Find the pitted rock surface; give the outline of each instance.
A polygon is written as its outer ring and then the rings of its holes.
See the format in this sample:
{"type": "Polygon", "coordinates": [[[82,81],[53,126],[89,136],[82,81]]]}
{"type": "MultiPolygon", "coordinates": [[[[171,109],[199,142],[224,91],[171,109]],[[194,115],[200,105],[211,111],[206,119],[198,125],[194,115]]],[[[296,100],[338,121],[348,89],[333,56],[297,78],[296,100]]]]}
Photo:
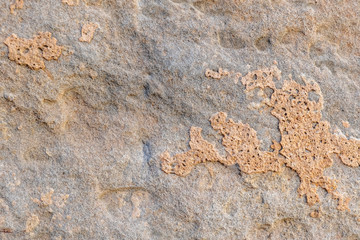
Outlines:
{"type": "Polygon", "coordinates": [[[360,239],[360,175],[358,143],[360,138],[360,41],[359,18],[360,6],[357,0],[346,1],[282,0],[261,1],[221,0],[38,0],[0,1],[0,186],[0,239],[9,239],[356,239],[360,239]],[[80,41],[83,29],[86,42],[80,41]],[[179,162],[187,164],[177,167],[179,162]]]}

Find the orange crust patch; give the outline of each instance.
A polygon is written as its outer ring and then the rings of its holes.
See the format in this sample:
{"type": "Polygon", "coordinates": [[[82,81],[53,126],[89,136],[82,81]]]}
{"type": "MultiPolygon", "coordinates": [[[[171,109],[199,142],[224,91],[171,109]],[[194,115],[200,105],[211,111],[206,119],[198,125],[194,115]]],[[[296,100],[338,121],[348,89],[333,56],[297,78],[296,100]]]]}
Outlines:
{"type": "Polygon", "coordinates": [[[57,45],[57,41],[55,38],[51,37],[51,33],[47,32],[44,33],[40,32],[32,39],[28,39],[18,38],[16,34],[13,34],[3,42],[8,46],[9,52],[8,56],[10,60],[14,61],[18,64],[27,66],[34,70],[45,69],[44,59],[49,61],[52,60],[57,60],[61,55],[62,47],[57,45]]]}
{"type": "Polygon", "coordinates": [[[206,69],[205,75],[206,77],[215,79],[219,80],[224,76],[228,76],[230,73],[226,70],[221,69],[223,68],[219,68],[218,72],[214,71],[210,69],[206,69]]]}
{"type": "Polygon", "coordinates": [[[226,156],[221,156],[212,144],[202,138],[200,128],[192,127],[190,131],[190,150],[185,153],[178,154],[172,157],[168,152],[163,153],[160,158],[162,162],[162,170],[167,173],[174,173],[180,176],[187,176],[195,165],[209,161],[214,162],[219,162],[225,165],[231,165],[238,164],[242,172],[249,173],[263,173],[268,171],[279,172],[284,165],[297,173],[301,181],[298,191],[300,196],[306,196],[307,202],[310,206],[320,202],[317,192],[317,187],[321,187],[338,200],[338,210],[348,210],[349,198],[345,198],[336,191],[336,180],[324,176],[324,170],[333,164],[331,154],[337,154],[345,165],[355,167],[360,166],[360,140],[348,139],[332,133],[328,122],[322,120],[323,98],[319,85],[315,83],[311,83],[304,78],[305,86],[291,80],[286,80],[280,89],[275,87],[274,79],[281,79],[281,73],[277,66],[272,67],[254,71],[249,73],[241,80],[248,93],[257,88],[264,90],[268,87],[274,91],[268,99],[264,99],[263,103],[272,108],[271,114],[278,118],[281,137],[281,142],[273,141],[272,151],[260,151],[260,142],[256,135],[256,131],[248,125],[240,122],[236,123],[231,119],[227,119],[226,113],[217,113],[210,118],[211,126],[223,136],[222,143],[226,151],[226,156]],[[318,95],[318,100],[311,99],[311,94],[318,95]]]}

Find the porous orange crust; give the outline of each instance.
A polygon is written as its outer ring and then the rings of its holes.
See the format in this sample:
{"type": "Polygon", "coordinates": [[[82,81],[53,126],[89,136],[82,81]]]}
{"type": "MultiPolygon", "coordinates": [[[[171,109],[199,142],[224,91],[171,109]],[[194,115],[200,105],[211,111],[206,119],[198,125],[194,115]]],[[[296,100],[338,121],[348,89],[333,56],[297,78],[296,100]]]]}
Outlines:
{"type": "Polygon", "coordinates": [[[86,23],[82,28],[82,35],[79,39],[79,41],[84,42],[88,42],[90,43],[94,36],[94,34],[96,30],[98,27],[98,25],[94,23],[86,23]]]}
{"type": "Polygon", "coordinates": [[[57,45],[57,40],[51,37],[51,33],[47,32],[39,32],[37,36],[32,39],[28,39],[18,38],[16,34],[13,34],[3,42],[8,46],[9,52],[8,56],[10,60],[14,61],[18,64],[27,66],[34,70],[44,69],[45,67],[44,60],[57,60],[60,56],[62,51],[62,47],[57,45]]]}
{"type": "Polygon", "coordinates": [[[189,144],[191,149],[187,153],[178,154],[171,158],[170,155],[167,151],[161,155],[162,165],[162,170],[167,173],[174,173],[180,176],[185,176],[190,173],[193,167],[198,164],[210,161],[211,162],[220,162],[226,164],[225,160],[216,150],[214,145],[204,140],[201,134],[202,129],[197,127],[191,127],[190,132],[190,140],[189,144]]]}
{"type": "Polygon", "coordinates": [[[218,79],[218,80],[222,78],[224,76],[228,76],[230,73],[226,70],[221,69],[223,68],[219,68],[218,72],[214,71],[210,69],[206,69],[205,74],[205,76],[209,78],[218,79]]]}
{"type": "Polygon", "coordinates": [[[278,157],[278,153],[280,149],[280,145],[274,141],[272,148],[275,150],[272,152],[260,151],[260,142],[256,135],[256,131],[249,126],[248,124],[236,123],[231,119],[226,120],[227,116],[226,113],[221,112],[214,115],[210,118],[211,126],[216,130],[223,135],[222,144],[225,148],[227,155],[224,164],[229,165],[233,165],[237,163],[242,171],[248,173],[258,173],[270,171],[276,172],[280,170],[283,159],[278,157]]]}
{"type": "Polygon", "coordinates": [[[226,157],[221,156],[212,144],[201,138],[201,129],[192,127],[190,133],[190,149],[187,153],[178,154],[173,157],[167,152],[161,154],[162,168],[166,173],[174,173],[181,176],[187,175],[196,164],[209,161],[214,162],[219,162],[226,165],[238,164],[241,170],[246,173],[260,173],[270,171],[278,172],[284,164],[299,175],[301,182],[298,191],[300,196],[306,195],[307,203],[311,206],[320,201],[317,192],[317,187],[321,187],[332,195],[334,199],[338,199],[338,210],[348,210],[349,198],[345,198],[336,191],[336,180],[324,176],[323,171],[334,163],[331,158],[331,154],[337,154],[345,165],[355,167],[360,166],[360,141],[339,136],[330,132],[330,123],[322,120],[323,98],[319,85],[315,83],[310,83],[304,77],[305,86],[290,79],[285,81],[282,88],[276,89],[274,79],[281,79],[281,72],[275,65],[273,67],[254,71],[242,78],[242,82],[248,92],[258,88],[262,89],[269,88],[274,91],[269,99],[264,99],[264,103],[272,108],[271,114],[278,118],[281,137],[280,143],[273,141],[273,151],[260,151],[260,142],[256,136],[256,131],[247,124],[236,123],[231,119],[227,119],[226,113],[220,112],[210,118],[211,126],[223,135],[222,144],[226,151],[226,157]],[[311,99],[310,94],[318,95],[318,100],[311,99]]]}

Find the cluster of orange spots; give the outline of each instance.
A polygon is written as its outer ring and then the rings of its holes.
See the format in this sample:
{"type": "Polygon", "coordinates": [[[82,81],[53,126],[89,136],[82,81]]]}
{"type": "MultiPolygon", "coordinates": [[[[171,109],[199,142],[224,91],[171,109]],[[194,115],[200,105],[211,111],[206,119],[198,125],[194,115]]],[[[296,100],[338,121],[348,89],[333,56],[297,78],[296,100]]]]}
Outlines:
{"type": "Polygon", "coordinates": [[[276,142],[272,145],[274,152],[260,151],[260,142],[256,135],[256,131],[249,126],[248,124],[236,123],[231,119],[226,120],[227,116],[226,113],[221,112],[214,115],[210,118],[211,126],[216,130],[223,135],[222,144],[225,148],[227,154],[225,164],[228,165],[233,165],[237,163],[242,171],[248,173],[257,173],[271,171],[277,172],[281,169],[282,159],[277,156],[281,146],[276,142]]]}
{"type": "Polygon", "coordinates": [[[323,98],[319,85],[308,82],[304,77],[305,86],[291,80],[286,80],[281,88],[275,88],[274,79],[281,79],[281,73],[277,66],[269,68],[253,71],[244,76],[241,81],[248,92],[252,91],[257,88],[264,90],[269,87],[273,92],[269,98],[263,101],[272,108],[271,113],[278,119],[281,138],[280,142],[273,141],[272,151],[260,151],[260,144],[255,131],[248,124],[236,123],[231,119],[227,119],[226,113],[220,112],[210,118],[211,126],[223,136],[222,143],[226,151],[226,157],[221,156],[212,144],[201,138],[201,129],[192,127],[190,133],[190,151],[178,155],[171,157],[168,151],[161,155],[162,169],[167,173],[174,173],[181,176],[187,175],[195,165],[209,161],[214,162],[219,162],[226,165],[238,164],[242,172],[249,173],[260,173],[270,171],[279,172],[283,165],[292,169],[299,175],[301,182],[298,191],[300,196],[306,195],[307,203],[311,206],[320,201],[317,192],[317,187],[323,188],[338,201],[338,210],[348,210],[349,198],[345,198],[336,191],[336,180],[324,176],[324,170],[333,164],[331,154],[337,154],[345,165],[356,167],[360,165],[360,140],[345,138],[332,133],[328,122],[322,120],[323,98]]]}
{"type": "MultiPolygon", "coordinates": [[[[57,40],[51,37],[51,33],[47,32],[40,32],[32,39],[18,38],[16,34],[13,34],[3,42],[8,46],[9,52],[8,56],[10,60],[14,61],[18,64],[28,66],[29,68],[34,70],[45,69],[45,64],[43,59],[48,60],[57,60],[61,55],[63,47],[57,45],[57,40]]],[[[95,31],[99,26],[94,23],[87,23],[83,25],[81,32],[82,34],[78,41],[84,42],[88,42],[90,43],[94,36],[95,31]]],[[[13,4],[10,5],[10,13],[16,15],[15,10],[23,8],[24,4],[24,0],[15,0],[13,4]]],[[[71,6],[75,6],[79,4],[79,0],[62,0],[62,3],[71,6]]]]}
{"type": "Polygon", "coordinates": [[[230,73],[229,71],[225,70],[224,70],[221,68],[219,68],[218,72],[208,69],[206,69],[205,74],[206,77],[215,79],[219,80],[220,79],[224,76],[228,76],[230,73]]]}

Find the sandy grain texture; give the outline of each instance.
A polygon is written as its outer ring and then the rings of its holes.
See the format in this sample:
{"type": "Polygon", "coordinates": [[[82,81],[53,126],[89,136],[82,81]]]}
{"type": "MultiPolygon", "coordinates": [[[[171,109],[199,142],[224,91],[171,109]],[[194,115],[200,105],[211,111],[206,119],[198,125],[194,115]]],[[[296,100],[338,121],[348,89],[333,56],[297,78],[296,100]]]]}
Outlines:
{"type": "Polygon", "coordinates": [[[358,159],[357,143],[360,138],[360,77],[359,1],[271,0],[267,1],[213,0],[78,0],[24,0],[22,8],[10,6],[23,1],[7,0],[0,3],[0,239],[298,239],[343,239],[352,240],[360,238],[360,169],[358,159]],[[160,157],[167,150],[167,161],[187,161],[188,168],[170,166],[167,171],[187,175],[183,177],[163,172],[160,157]],[[95,22],[99,27],[90,43],[80,41],[82,25],[95,22]],[[250,87],[255,72],[260,74],[250,87]],[[263,75],[268,72],[274,74],[272,79],[263,75]],[[281,71],[281,78],[277,79],[276,71],[281,71]],[[274,99],[284,99],[277,105],[274,99]],[[313,108],[308,111],[305,102],[313,108]],[[271,66],[275,60],[277,70],[271,66]],[[296,99],[304,103],[292,102],[296,99]]]}

